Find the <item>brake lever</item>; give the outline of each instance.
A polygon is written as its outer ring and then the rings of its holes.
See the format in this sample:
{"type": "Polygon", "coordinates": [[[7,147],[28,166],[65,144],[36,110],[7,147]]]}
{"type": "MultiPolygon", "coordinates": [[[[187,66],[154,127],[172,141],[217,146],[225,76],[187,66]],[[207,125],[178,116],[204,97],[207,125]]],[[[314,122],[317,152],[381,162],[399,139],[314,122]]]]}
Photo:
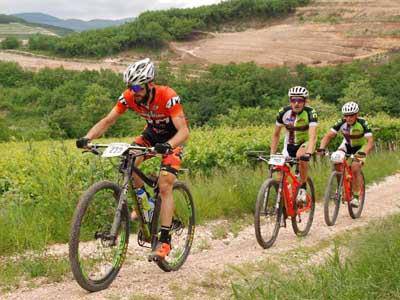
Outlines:
{"type": "Polygon", "coordinates": [[[83,151],[82,150],[82,154],[88,153],[92,153],[96,155],[100,155],[101,153],[95,148],[90,148],[92,149],[87,149],[83,151]]]}

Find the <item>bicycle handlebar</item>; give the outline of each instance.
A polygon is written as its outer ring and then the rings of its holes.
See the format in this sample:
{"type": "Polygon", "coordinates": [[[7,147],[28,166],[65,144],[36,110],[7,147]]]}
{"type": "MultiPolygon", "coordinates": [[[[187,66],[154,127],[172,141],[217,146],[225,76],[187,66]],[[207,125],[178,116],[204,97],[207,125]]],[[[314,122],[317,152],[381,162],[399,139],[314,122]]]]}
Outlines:
{"type": "MultiPolygon", "coordinates": [[[[150,152],[155,152],[155,148],[153,147],[145,147],[136,145],[132,145],[128,147],[128,150],[138,150],[150,152]]],[[[90,148],[106,148],[111,144],[93,144],[89,143],[88,146],[90,148]]]]}
{"type": "MultiPolygon", "coordinates": [[[[100,155],[101,153],[96,149],[102,148],[106,148],[111,144],[95,144],[89,143],[87,146],[86,150],[83,151],[83,153],[90,152],[96,155],[100,155]]],[[[135,145],[131,145],[126,149],[129,150],[137,150],[142,151],[139,156],[145,155],[149,153],[156,153],[154,147],[146,147],[135,145]]]]}
{"type": "MultiPolygon", "coordinates": [[[[271,155],[264,155],[268,152],[266,151],[247,151],[246,154],[249,158],[253,158],[260,161],[264,161],[264,162],[268,163],[269,159],[270,159],[271,155]]],[[[286,157],[285,160],[286,163],[290,163],[297,164],[299,160],[299,159],[291,157],[286,157]]],[[[277,152],[276,154],[278,154],[277,152]]]]}

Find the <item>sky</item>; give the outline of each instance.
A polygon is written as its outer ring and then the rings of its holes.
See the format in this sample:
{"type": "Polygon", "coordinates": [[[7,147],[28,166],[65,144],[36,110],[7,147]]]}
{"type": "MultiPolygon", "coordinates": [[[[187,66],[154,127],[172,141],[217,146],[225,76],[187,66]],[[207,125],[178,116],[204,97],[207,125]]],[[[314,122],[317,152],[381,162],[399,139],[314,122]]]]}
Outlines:
{"type": "Polygon", "coordinates": [[[29,12],[39,12],[51,15],[63,19],[68,19],[70,18],[86,20],[97,19],[119,19],[137,16],[142,12],[148,10],[168,9],[169,8],[185,8],[212,4],[220,2],[222,0],[179,0],[175,1],[171,0],[34,0],[0,0],[0,14],[11,14],[29,12]]]}

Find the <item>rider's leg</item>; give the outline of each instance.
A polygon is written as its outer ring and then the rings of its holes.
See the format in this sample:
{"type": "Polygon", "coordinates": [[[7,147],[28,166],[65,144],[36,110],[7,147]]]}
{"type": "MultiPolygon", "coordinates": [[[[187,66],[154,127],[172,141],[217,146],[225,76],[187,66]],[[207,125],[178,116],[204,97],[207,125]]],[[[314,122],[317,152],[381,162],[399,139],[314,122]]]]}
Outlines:
{"type": "MultiPolygon", "coordinates": [[[[300,160],[299,163],[300,178],[301,184],[305,186],[307,180],[308,174],[308,163],[309,162],[300,160]]],[[[298,158],[298,160],[301,156],[306,154],[306,147],[303,146],[299,148],[296,154],[296,158],[298,158]]]]}
{"type": "Polygon", "coordinates": [[[181,162],[181,156],[182,148],[178,147],[173,150],[173,153],[163,156],[162,165],[158,183],[161,200],[161,209],[160,213],[161,229],[159,242],[154,254],[161,258],[165,258],[169,254],[171,237],[170,234],[174,209],[173,189],[173,185],[176,180],[177,173],[180,168],[181,162]]]}
{"type": "MultiPolygon", "coordinates": [[[[140,146],[149,147],[151,146],[150,142],[148,141],[142,135],[135,138],[134,143],[135,144],[140,146]]],[[[142,179],[137,175],[134,172],[132,176],[133,177],[134,187],[136,189],[144,187],[144,183],[142,179]]],[[[137,167],[143,162],[145,158],[143,157],[137,157],[135,160],[135,164],[133,164],[137,167]]],[[[135,210],[132,210],[131,215],[131,220],[135,220],[137,218],[137,214],[135,210]]]]}
{"type": "MultiPolygon", "coordinates": [[[[176,180],[176,176],[168,171],[163,170],[160,172],[159,183],[159,189],[160,195],[162,202],[160,216],[161,224],[161,228],[169,229],[171,226],[174,207],[173,193],[172,192],[173,184],[176,180]]],[[[167,242],[167,240],[169,232],[165,232],[161,232],[161,236],[160,241],[163,242],[167,242]]]]}
{"type": "MultiPolygon", "coordinates": [[[[134,187],[135,189],[144,187],[144,183],[142,179],[137,175],[134,172],[132,176],[133,177],[134,185],[134,187]]],[[[138,167],[144,160],[144,158],[142,157],[138,157],[135,161],[135,166],[138,167]]],[[[132,221],[137,219],[137,214],[135,210],[133,209],[131,213],[131,219],[132,221]]]]}
{"type": "Polygon", "coordinates": [[[358,195],[360,191],[361,185],[362,182],[360,181],[362,180],[361,173],[361,169],[362,165],[360,162],[354,161],[352,162],[351,168],[353,176],[352,189],[353,193],[358,195]]]}

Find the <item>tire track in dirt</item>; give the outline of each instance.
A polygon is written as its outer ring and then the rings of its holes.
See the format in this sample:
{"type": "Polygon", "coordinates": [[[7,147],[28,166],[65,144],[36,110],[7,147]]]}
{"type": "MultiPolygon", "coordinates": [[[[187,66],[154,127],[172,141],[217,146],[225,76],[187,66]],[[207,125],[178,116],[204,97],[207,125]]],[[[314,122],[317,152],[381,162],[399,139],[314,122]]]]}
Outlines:
{"type": "MultiPolygon", "coordinates": [[[[217,273],[222,271],[229,265],[239,265],[245,263],[252,263],[283,254],[300,246],[310,247],[326,240],[331,240],[334,236],[366,225],[371,221],[400,212],[400,173],[387,178],[379,184],[374,184],[368,187],[366,197],[366,203],[361,219],[353,220],[348,215],[347,208],[342,204],[336,226],[330,227],[326,226],[324,222],[322,202],[317,204],[315,218],[310,232],[307,237],[300,239],[295,236],[289,223],[287,228],[282,228],[275,244],[272,248],[265,250],[258,245],[255,239],[253,226],[248,226],[235,237],[231,236],[223,240],[211,240],[211,225],[216,226],[220,221],[212,222],[213,224],[199,227],[196,232],[193,250],[183,267],[178,272],[165,273],[154,264],[146,262],[147,250],[136,246],[135,236],[131,236],[131,241],[126,261],[120,273],[114,282],[107,290],[89,294],[78,286],[69,276],[64,282],[48,284],[32,289],[25,288],[0,296],[3,299],[108,299],[116,298],[128,299],[133,295],[143,295],[171,299],[175,298],[174,286],[186,287],[188,282],[193,283],[200,282],[211,273],[217,273]],[[206,239],[209,244],[209,248],[205,250],[201,245],[206,239]]],[[[201,287],[196,287],[196,298],[205,299],[201,287]]],[[[221,298],[225,298],[229,295],[221,295],[221,298]]]]}

